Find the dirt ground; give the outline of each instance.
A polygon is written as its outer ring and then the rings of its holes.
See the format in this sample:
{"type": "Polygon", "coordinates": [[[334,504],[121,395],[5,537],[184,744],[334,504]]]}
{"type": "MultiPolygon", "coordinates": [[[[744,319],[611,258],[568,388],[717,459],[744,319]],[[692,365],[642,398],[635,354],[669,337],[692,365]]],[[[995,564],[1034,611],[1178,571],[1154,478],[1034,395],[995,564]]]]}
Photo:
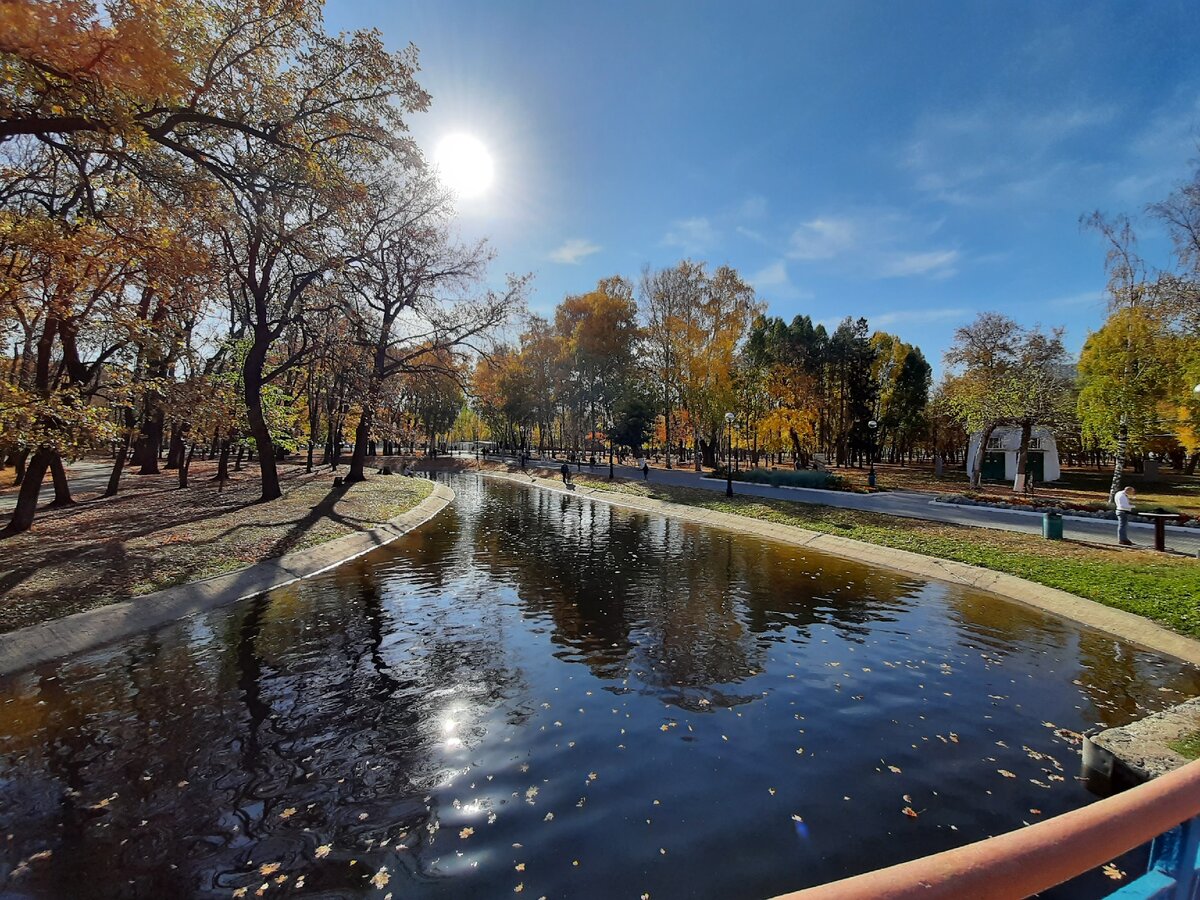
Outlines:
{"type": "Polygon", "coordinates": [[[130,476],[123,480],[121,492],[114,499],[81,492],[76,506],[55,510],[39,509],[32,531],[0,540],[0,631],[10,630],[178,584],[209,577],[380,524],[416,505],[432,489],[429,480],[398,477],[369,476],[366,482],[334,489],[328,467],[307,476],[302,465],[281,464],[280,475],[285,496],[268,504],[259,503],[258,468],[252,464],[232,477],[221,490],[213,480],[216,462],[193,461],[189,489],[179,490],[174,470],[155,476],[130,476]]]}

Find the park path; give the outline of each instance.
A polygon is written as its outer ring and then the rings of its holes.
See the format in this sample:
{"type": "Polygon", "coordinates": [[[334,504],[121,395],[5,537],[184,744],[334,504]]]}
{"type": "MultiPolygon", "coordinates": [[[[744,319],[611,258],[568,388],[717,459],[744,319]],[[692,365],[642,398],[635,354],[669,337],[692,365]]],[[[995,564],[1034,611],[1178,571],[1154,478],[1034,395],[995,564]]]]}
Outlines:
{"type": "MultiPolygon", "coordinates": [[[[112,462],[77,461],[67,465],[67,474],[73,496],[98,493],[105,490],[112,467],[112,462]]],[[[0,493],[0,512],[11,512],[16,504],[19,488],[11,487],[0,493]]],[[[53,484],[48,471],[39,494],[39,506],[53,500],[53,484]]]]}
{"type": "MultiPolygon", "coordinates": [[[[860,510],[896,516],[1041,535],[1043,517],[1038,513],[936,503],[932,493],[905,491],[886,491],[874,494],[863,494],[803,488],[788,488],[734,481],[734,493],[819,505],[860,510]]],[[[1064,538],[1117,546],[1116,522],[1064,516],[1064,538]]],[[[666,469],[654,468],[650,470],[650,482],[722,492],[727,487],[724,480],[708,478],[690,469],[666,469]]],[[[1167,548],[1190,555],[1200,554],[1200,529],[1166,528],[1167,548]]],[[[1153,525],[1131,522],[1131,538],[1142,547],[1153,547],[1153,525]]],[[[633,467],[616,465],[613,470],[619,477],[633,479],[642,477],[640,471],[633,467]]],[[[529,460],[526,466],[558,471],[562,460],[541,462],[529,460]]],[[[585,465],[581,469],[597,476],[607,475],[607,463],[591,468],[585,465]]]]}

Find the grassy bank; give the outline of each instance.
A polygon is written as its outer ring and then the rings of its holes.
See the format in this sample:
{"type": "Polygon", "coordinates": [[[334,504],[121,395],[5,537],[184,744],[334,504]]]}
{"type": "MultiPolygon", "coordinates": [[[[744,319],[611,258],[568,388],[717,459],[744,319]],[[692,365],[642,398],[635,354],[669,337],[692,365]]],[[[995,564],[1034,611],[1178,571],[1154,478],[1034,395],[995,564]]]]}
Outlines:
{"type": "Polygon", "coordinates": [[[581,474],[576,482],[598,490],[628,493],[790,525],[1005,572],[1146,617],[1180,633],[1200,639],[1200,564],[1195,559],[1163,555],[1151,552],[1111,549],[1071,541],[1053,542],[1025,534],[894,517],[881,514],[752,497],[732,497],[701,490],[625,481],[608,481],[581,474]]]}
{"type": "Polygon", "coordinates": [[[8,631],[179,584],[217,575],[370,528],[411,509],[431,492],[434,483],[424,479],[372,476],[368,481],[335,489],[328,471],[306,476],[300,467],[284,467],[281,473],[285,496],[268,504],[257,503],[258,482],[254,471],[241,472],[221,490],[206,477],[208,464],[193,464],[192,489],[178,490],[173,471],[159,476],[128,477],[120,495],[112,499],[90,499],[68,509],[40,511],[32,531],[0,541],[0,631],[8,631]]]}

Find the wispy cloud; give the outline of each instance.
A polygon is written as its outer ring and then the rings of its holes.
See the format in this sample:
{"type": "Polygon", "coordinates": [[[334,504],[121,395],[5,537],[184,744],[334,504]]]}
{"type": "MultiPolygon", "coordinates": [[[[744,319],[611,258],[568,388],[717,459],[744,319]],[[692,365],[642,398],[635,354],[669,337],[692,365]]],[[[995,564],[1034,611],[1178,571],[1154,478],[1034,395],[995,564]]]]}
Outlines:
{"type": "Polygon", "coordinates": [[[765,294],[769,299],[792,300],[811,299],[815,295],[810,291],[800,288],[791,281],[785,260],[778,260],[749,275],[747,280],[759,294],[765,294]]]}
{"type": "Polygon", "coordinates": [[[924,275],[940,278],[950,277],[956,273],[955,265],[961,256],[958,250],[935,250],[931,251],[893,254],[884,260],[880,273],[882,277],[902,277],[924,275]]]}
{"type": "Polygon", "coordinates": [[[803,260],[818,260],[831,258],[853,249],[857,241],[860,230],[857,224],[849,218],[828,217],[813,219],[803,224],[793,232],[790,239],[789,256],[794,259],[803,260]]]}
{"type": "Polygon", "coordinates": [[[965,111],[925,115],[920,119],[900,154],[900,165],[911,173],[918,190],[949,204],[972,206],[1020,202],[1042,197],[1056,186],[1079,180],[1081,165],[1074,143],[1095,138],[1096,132],[1113,122],[1119,111],[1107,103],[1085,103],[1031,111],[997,102],[965,111]]]}
{"type": "Polygon", "coordinates": [[[766,215],[768,206],[766,198],[758,194],[754,194],[747,197],[737,209],[736,217],[743,219],[761,219],[766,215]]]}
{"type": "Polygon", "coordinates": [[[968,318],[975,313],[969,308],[920,308],[896,310],[871,317],[870,324],[877,328],[890,328],[899,325],[910,325],[927,324],[968,318]]]}
{"type": "Polygon", "coordinates": [[[715,246],[718,238],[717,232],[707,217],[695,217],[674,221],[663,239],[664,244],[678,247],[686,253],[699,254],[715,246]]]}
{"type": "Polygon", "coordinates": [[[936,241],[940,246],[932,246],[942,225],[941,221],[923,222],[896,210],[884,208],[822,215],[804,222],[791,233],[786,256],[790,259],[812,263],[825,262],[870,278],[926,277],[945,278],[955,274],[962,255],[957,248],[944,246],[944,241],[936,241]]]}
{"type": "Polygon", "coordinates": [[[585,258],[600,251],[603,247],[585,239],[576,238],[567,240],[559,247],[550,253],[550,259],[556,262],[569,265],[577,265],[585,258]]]}

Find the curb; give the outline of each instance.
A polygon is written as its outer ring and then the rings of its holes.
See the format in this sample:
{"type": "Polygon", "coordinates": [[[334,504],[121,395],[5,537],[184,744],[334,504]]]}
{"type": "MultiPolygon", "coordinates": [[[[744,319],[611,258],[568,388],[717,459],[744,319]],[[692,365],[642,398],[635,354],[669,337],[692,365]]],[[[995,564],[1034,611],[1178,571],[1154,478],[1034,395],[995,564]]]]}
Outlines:
{"type": "Polygon", "coordinates": [[[810,548],[829,554],[951,584],[976,588],[1084,625],[1143,648],[1200,667],[1200,642],[1169,630],[1142,617],[1064,591],[1039,584],[1009,574],[848,538],[733,514],[631,495],[617,495],[584,487],[565,492],[556,481],[478,469],[483,476],[536,486],[547,490],[647,512],[654,512],[680,519],[810,548]]]}
{"type": "Polygon", "coordinates": [[[449,486],[435,481],[432,492],[412,509],[373,529],[349,535],[306,549],[248,566],[237,571],[173,587],[0,635],[0,675],[8,675],[63,657],[75,655],[192,615],[203,613],[318,574],[389,543],[430,520],[455,498],[449,486]]]}

